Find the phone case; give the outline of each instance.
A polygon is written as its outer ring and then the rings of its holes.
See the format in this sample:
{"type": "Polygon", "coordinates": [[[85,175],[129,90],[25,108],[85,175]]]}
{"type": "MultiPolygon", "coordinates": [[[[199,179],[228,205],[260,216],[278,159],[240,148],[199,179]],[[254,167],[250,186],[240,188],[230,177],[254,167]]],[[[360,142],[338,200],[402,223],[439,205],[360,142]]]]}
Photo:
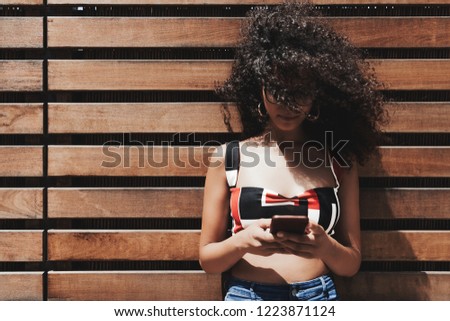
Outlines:
{"type": "Polygon", "coordinates": [[[270,233],[274,234],[280,231],[296,233],[304,233],[306,226],[308,223],[308,217],[304,216],[284,215],[276,215],[272,217],[270,229],[270,233]]]}

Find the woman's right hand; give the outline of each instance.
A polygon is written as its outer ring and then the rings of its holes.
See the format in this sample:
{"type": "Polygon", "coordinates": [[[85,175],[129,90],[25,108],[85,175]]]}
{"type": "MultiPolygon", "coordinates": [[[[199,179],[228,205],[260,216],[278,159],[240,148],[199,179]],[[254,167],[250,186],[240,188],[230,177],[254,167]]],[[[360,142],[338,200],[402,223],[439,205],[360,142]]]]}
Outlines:
{"type": "Polygon", "coordinates": [[[286,252],[283,247],[269,230],[271,219],[260,219],[243,230],[242,230],[235,234],[235,236],[239,243],[239,247],[244,253],[248,253],[266,256],[276,253],[284,253],[286,252]]]}

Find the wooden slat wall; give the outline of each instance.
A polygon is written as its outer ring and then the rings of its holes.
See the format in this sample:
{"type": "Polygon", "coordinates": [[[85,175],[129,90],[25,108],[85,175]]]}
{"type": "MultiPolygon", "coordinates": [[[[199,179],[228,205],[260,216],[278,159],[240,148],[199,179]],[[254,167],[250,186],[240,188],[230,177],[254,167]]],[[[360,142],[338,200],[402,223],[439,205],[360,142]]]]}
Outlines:
{"type": "MultiPolygon", "coordinates": [[[[31,96],[41,97],[44,88],[43,55],[44,34],[43,29],[44,22],[42,16],[22,15],[16,7],[14,16],[7,16],[11,11],[3,7],[0,22],[0,167],[0,300],[44,300],[43,270],[41,266],[44,259],[43,241],[44,241],[42,225],[44,214],[44,189],[41,183],[32,183],[43,177],[43,146],[39,139],[44,131],[44,103],[42,98],[31,98],[31,96]]],[[[0,6],[15,5],[39,6],[43,4],[43,0],[1,0],[0,6]]]]}
{"type": "MultiPolygon", "coordinates": [[[[7,267],[0,271],[0,300],[221,300],[221,276],[205,274],[196,264],[203,192],[201,181],[205,174],[209,148],[190,145],[184,146],[146,145],[177,133],[197,133],[206,140],[222,142],[230,126],[235,134],[243,131],[236,108],[231,101],[225,111],[221,102],[204,100],[205,95],[228,76],[232,60],[213,58],[192,58],[191,53],[209,57],[205,52],[226,52],[238,41],[241,17],[216,16],[221,5],[241,7],[256,4],[278,4],[282,0],[102,0],[90,1],[48,0],[46,5],[41,0],[0,0],[0,6],[24,5],[23,16],[0,17],[0,47],[5,53],[0,65],[0,125],[0,182],[0,263],[17,264],[27,271],[18,273],[7,267]],[[214,8],[215,13],[209,17],[188,17],[173,6],[214,8]],[[101,146],[125,133],[132,133],[145,138],[133,140],[136,146],[101,146]],[[140,5],[144,14],[140,17],[117,14],[126,5],[140,5]],[[110,16],[96,16],[92,5],[109,5],[113,9],[110,16]],[[149,15],[148,6],[168,8],[166,16],[157,17],[149,15]],[[135,50],[157,57],[136,59],[135,50]],[[66,6],[81,7],[84,3],[87,10],[77,10],[77,17],[66,6]],[[56,15],[43,18],[45,5],[56,15]],[[228,126],[223,122],[225,112],[231,117],[228,126]],[[171,58],[170,51],[177,50],[179,58],[171,58]]],[[[427,143],[449,134],[450,102],[431,98],[437,92],[448,98],[450,65],[450,16],[373,15],[366,13],[347,17],[331,16],[325,18],[359,47],[389,52],[384,58],[371,57],[370,62],[390,93],[414,92],[417,99],[389,101],[387,107],[392,118],[385,131],[409,143],[380,147],[380,158],[372,160],[360,169],[362,182],[369,182],[361,189],[361,209],[364,269],[353,278],[336,278],[342,298],[349,300],[449,300],[450,233],[441,226],[448,226],[450,210],[450,189],[445,184],[450,176],[450,147],[427,143]],[[437,58],[404,58],[399,52],[428,50],[444,52],[437,58]]],[[[388,0],[314,0],[319,5],[377,5],[394,2],[388,0]]],[[[435,4],[448,7],[448,0],[396,0],[396,4],[418,8],[435,4]]]]}

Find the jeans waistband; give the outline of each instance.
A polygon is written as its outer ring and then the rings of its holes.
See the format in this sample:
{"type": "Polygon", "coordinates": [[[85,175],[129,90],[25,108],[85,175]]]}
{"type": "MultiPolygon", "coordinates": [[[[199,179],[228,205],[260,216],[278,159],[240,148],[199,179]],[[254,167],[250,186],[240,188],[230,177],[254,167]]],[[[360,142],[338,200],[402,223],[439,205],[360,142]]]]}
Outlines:
{"type": "Polygon", "coordinates": [[[247,288],[264,287],[271,287],[274,289],[279,289],[281,290],[286,289],[290,289],[294,288],[297,290],[302,290],[321,285],[325,287],[327,283],[332,282],[332,278],[329,274],[325,274],[310,280],[298,282],[282,284],[274,284],[257,282],[244,280],[231,276],[229,282],[231,283],[238,284],[242,285],[247,288]]]}

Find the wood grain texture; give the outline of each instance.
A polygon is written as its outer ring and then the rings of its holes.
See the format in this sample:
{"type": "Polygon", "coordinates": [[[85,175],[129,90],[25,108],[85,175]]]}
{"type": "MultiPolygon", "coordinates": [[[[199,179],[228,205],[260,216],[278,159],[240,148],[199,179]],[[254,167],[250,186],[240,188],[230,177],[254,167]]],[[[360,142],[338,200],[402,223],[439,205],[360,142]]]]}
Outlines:
{"type": "Polygon", "coordinates": [[[104,17],[98,18],[84,17],[80,18],[72,17],[48,17],[48,23],[49,29],[48,34],[50,47],[149,47],[231,47],[235,45],[239,37],[239,27],[242,20],[237,18],[189,18],[185,17],[171,18],[115,17],[104,17]]]}
{"type": "Polygon", "coordinates": [[[372,301],[386,301],[384,300],[395,301],[405,300],[414,301],[446,301],[450,300],[450,293],[448,289],[450,282],[450,272],[361,272],[352,278],[335,278],[336,286],[343,300],[363,301],[367,300],[372,301]]]}
{"type": "Polygon", "coordinates": [[[229,132],[223,118],[229,117],[229,122],[233,131],[242,131],[242,126],[239,114],[235,105],[227,107],[217,103],[130,103],[86,104],[74,103],[54,104],[50,103],[49,108],[49,133],[105,133],[118,132],[122,133],[145,132],[229,132]],[[67,122],[67,118],[73,121],[67,122]]]}
{"type": "MultiPolygon", "coordinates": [[[[232,60],[96,60],[50,60],[48,64],[49,76],[49,90],[213,90],[217,85],[225,81],[231,70],[232,60]]],[[[448,76],[450,72],[450,59],[408,59],[376,60],[368,60],[374,68],[379,78],[385,85],[386,89],[395,90],[443,90],[450,89],[450,80],[448,76]]]]}
{"type": "Polygon", "coordinates": [[[127,176],[202,176],[206,174],[206,166],[209,154],[208,149],[212,152],[212,148],[187,146],[171,147],[156,146],[152,147],[139,146],[64,146],[49,146],[49,155],[48,172],[50,176],[75,176],[82,175],[127,176]]]}
{"type": "Polygon", "coordinates": [[[0,106],[0,134],[38,134],[43,133],[43,104],[39,103],[30,103],[26,104],[14,103],[9,104],[1,103],[0,106]]]}
{"type": "MultiPolygon", "coordinates": [[[[59,146],[49,146],[49,157],[48,170],[50,176],[85,176],[90,175],[113,176],[205,176],[209,157],[214,148],[187,146],[169,147],[157,146],[153,147],[137,146],[59,146]]],[[[450,164],[445,160],[450,159],[450,148],[446,147],[379,147],[380,157],[373,158],[360,168],[360,177],[382,177],[395,176],[404,177],[450,177],[450,164]]]]}
{"type": "Polygon", "coordinates": [[[200,218],[202,209],[203,188],[109,188],[105,189],[95,188],[49,188],[48,193],[48,216],[51,218],[91,218],[95,217],[104,218],[120,218],[124,217],[129,218],[143,218],[147,217],[156,218],[200,218]]]}
{"type": "Polygon", "coordinates": [[[43,75],[42,66],[42,61],[34,60],[0,60],[0,91],[42,91],[42,79],[43,75]]]}
{"type": "MultiPolygon", "coordinates": [[[[113,230],[50,230],[48,236],[48,254],[49,260],[59,261],[94,260],[198,260],[198,246],[200,231],[176,230],[113,230]]],[[[450,261],[450,231],[362,231],[362,246],[363,260],[371,261],[450,261]]]]}
{"type": "Polygon", "coordinates": [[[387,104],[386,107],[390,117],[390,122],[384,129],[389,132],[414,133],[446,133],[450,132],[449,120],[450,118],[450,104],[442,102],[426,102],[422,103],[395,103],[387,104]]]}
{"type": "Polygon", "coordinates": [[[0,261],[17,262],[29,262],[42,261],[42,231],[30,230],[13,231],[9,230],[0,230],[0,261]]]}
{"type": "Polygon", "coordinates": [[[360,192],[360,202],[361,218],[366,219],[448,219],[450,216],[450,189],[446,188],[363,188],[360,192]]]}
{"type": "MultiPolygon", "coordinates": [[[[228,132],[228,128],[225,124],[225,118],[233,132],[242,132],[243,128],[236,105],[219,103],[49,103],[49,133],[90,133],[177,132],[202,132],[215,133],[228,132]],[[73,121],[67,122],[67,118],[73,121]]],[[[442,102],[426,102],[422,103],[387,103],[386,108],[390,117],[390,123],[384,127],[385,132],[418,133],[432,132],[437,133],[446,133],[450,131],[448,124],[450,117],[450,104],[442,102]]],[[[15,118],[17,113],[24,112],[17,106],[11,113],[15,118]]],[[[6,120],[7,129],[11,131],[11,125],[6,120]]],[[[2,108],[0,104],[0,120],[2,108]]],[[[41,123],[33,123],[36,127],[41,123]]],[[[22,126],[16,130],[23,130],[22,126]]],[[[8,118],[8,114],[2,117],[8,118]]],[[[27,111],[27,115],[31,117],[27,111]]]]}
{"type": "Polygon", "coordinates": [[[43,219],[43,188],[0,188],[0,219],[43,219]]]}
{"type": "Polygon", "coordinates": [[[34,177],[43,175],[43,153],[42,146],[0,146],[0,176],[30,176],[34,177]]]}
{"type": "MultiPolygon", "coordinates": [[[[203,188],[48,188],[48,217],[53,218],[143,218],[201,218],[203,195],[203,188]],[[155,207],[156,202],[160,205],[155,207]]],[[[450,215],[450,188],[363,188],[360,194],[360,200],[361,218],[366,219],[447,219],[450,215]]]]}
{"type": "Polygon", "coordinates": [[[230,72],[231,68],[230,61],[180,60],[176,61],[160,60],[78,60],[50,60],[48,64],[49,76],[49,90],[56,90],[213,90],[216,82],[222,82],[230,72]]]}
{"type": "Polygon", "coordinates": [[[43,21],[41,17],[3,17],[0,20],[0,48],[43,48],[43,21]]]}
{"type": "Polygon", "coordinates": [[[378,78],[385,84],[386,88],[393,90],[448,90],[450,87],[450,79],[448,75],[450,72],[450,60],[428,59],[430,60],[421,59],[411,60],[394,59],[390,60],[380,60],[378,61],[372,60],[371,64],[374,68],[378,78]]]}
{"type": "Polygon", "coordinates": [[[361,251],[363,256],[363,260],[372,261],[450,261],[450,231],[362,231],[362,247],[361,251]]]}
{"type": "Polygon", "coordinates": [[[15,301],[37,301],[43,300],[43,272],[0,272],[0,300],[4,301],[8,300],[15,301]]]}
{"type": "Polygon", "coordinates": [[[450,147],[426,147],[379,147],[380,157],[374,157],[362,167],[360,167],[360,176],[368,177],[372,176],[379,177],[397,176],[404,177],[446,177],[450,176],[450,165],[447,161],[450,157],[450,147]]]}
{"type": "MultiPolygon", "coordinates": [[[[240,34],[239,30],[244,18],[193,18],[183,17],[179,18],[109,17],[48,17],[48,39],[50,47],[234,47],[240,39],[240,34]]],[[[416,17],[347,17],[345,18],[331,18],[327,19],[336,30],[347,36],[356,46],[365,47],[443,47],[450,46],[450,19],[446,17],[416,17]]]]}
{"type": "Polygon", "coordinates": [[[48,281],[48,300],[95,300],[146,301],[181,301],[221,300],[221,274],[207,274],[201,271],[130,271],[128,272],[49,272],[48,281]]]}
{"type": "Polygon", "coordinates": [[[48,259],[53,261],[66,260],[198,260],[198,244],[200,235],[199,231],[184,230],[116,230],[112,231],[104,230],[49,230],[48,237],[48,259]]]}

